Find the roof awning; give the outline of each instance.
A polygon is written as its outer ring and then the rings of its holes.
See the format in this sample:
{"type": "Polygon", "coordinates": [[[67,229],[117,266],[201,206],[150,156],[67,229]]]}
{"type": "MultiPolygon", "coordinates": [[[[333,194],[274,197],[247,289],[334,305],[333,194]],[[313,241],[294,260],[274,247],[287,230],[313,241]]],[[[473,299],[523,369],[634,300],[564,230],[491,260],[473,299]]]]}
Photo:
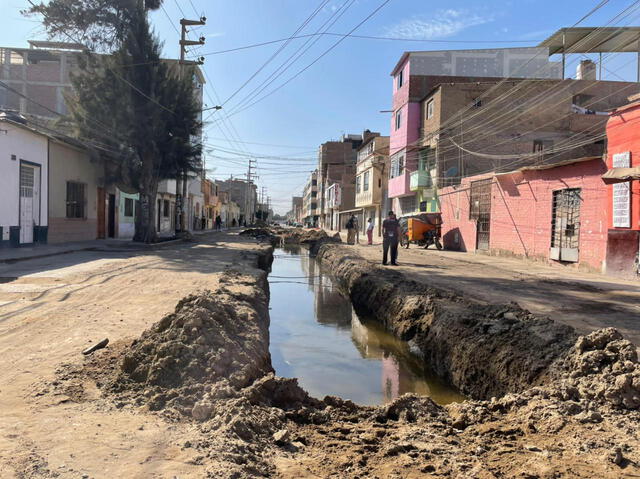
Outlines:
{"type": "Polygon", "coordinates": [[[635,26],[631,27],[580,27],[564,28],[559,30],[538,45],[542,47],[549,47],[549,55],[565,53],[598,53],[621,52],[638,52],[640,48],[640,27],[635,26]]]}
{"type": "Polygon", "coordinates": [[[636,167],[632,168],[612,168],[607,171],[602,177],[605,184],[611,184],[630,181],[635,180],[640,180],[640,167],[636,167]]]}

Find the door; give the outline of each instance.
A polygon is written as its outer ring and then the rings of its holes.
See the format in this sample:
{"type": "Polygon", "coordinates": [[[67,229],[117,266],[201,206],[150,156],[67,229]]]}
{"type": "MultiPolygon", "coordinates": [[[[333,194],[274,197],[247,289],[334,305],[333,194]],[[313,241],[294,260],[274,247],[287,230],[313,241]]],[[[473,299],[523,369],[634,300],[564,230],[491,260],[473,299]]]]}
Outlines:
{"type": "Polygon", "coordinates": [[[491,198],[492,178],[481,180],[471,182],[470,193],[470,219],[475,219],[477,227],[476,250],[488,250],[490,246],[490,232],[491,210],[491,198]]]}
{"type": "Polygon", "coordinates": [[[109,194],[108,211],[108,237],[113,238],[115,237],[116,211],[116,198],[115,194],[109,194]]]}
{"type": "Polygon", "coordinates": [[[106,197],[104,188],[98,186],[97,191],[97,239],[104,239],[106,233],[105,228],[106,224],[105,209],[106,197]]]}
{"type": "Polygon", "coordinates": [[[581,189],[576,188],[553,191],[552,229],[551,234],[550,258],[555,260],[567,262],[578,262],[579,256],[580,207],[581,199],[581,189]]]}
{"type": "Polygon", "coordinates": [[[39,190],[40,182],[40,167],[26,164],[20,164],[20,216],[19,220],[20,232],[20,244],[33,243],[34,237],[34,226],[39,225],[40,211],[40,194],[39,190]]]}

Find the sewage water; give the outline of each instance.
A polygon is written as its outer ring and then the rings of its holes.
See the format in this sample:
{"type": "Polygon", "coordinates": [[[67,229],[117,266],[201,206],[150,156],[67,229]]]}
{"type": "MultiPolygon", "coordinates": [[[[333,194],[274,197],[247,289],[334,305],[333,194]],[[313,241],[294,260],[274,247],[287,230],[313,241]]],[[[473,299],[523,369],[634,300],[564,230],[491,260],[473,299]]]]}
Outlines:
{"type": "Polygon", "coordinates": [[[326,395],[335,395],[364,405],[375,405],[388,402],[401,395],[410,392],[430,397],[440,405],[466,399],[430,372],[421,357],[411,352],[407,343],[398,339],[376,323],[357,316],[349,299],[339,289],[331,277],[304,248],[295,246],[276,249],[270,277],[270,349],[273,367],[279,376],[298,378],[300,385],[313,396],[322,398],[326,395]]]}

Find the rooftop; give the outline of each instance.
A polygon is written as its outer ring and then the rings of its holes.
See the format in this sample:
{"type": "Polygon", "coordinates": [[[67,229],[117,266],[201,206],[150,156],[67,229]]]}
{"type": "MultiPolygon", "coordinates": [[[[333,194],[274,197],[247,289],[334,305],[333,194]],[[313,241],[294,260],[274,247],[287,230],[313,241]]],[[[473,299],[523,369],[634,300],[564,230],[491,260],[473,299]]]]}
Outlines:
{"type": "Polygon", "coordinates": [[[539,47],[549,47],[549,55],[561,53],[577,53],[640,52],[640,27],[572,27],[570,28],[562,28],[540,43],[539,47]]]}

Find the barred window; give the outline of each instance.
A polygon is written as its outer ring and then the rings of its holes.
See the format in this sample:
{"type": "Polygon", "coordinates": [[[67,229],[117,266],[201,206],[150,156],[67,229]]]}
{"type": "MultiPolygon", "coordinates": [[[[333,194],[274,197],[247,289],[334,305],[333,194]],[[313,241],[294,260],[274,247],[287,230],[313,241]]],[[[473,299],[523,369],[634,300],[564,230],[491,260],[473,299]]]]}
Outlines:
{"type": "Polygon", "coordinates": [[[66,218],[85,218],[86,196],[86,186],[84,183],[72,182],[67,182],[66,207],[66,218]]]}

